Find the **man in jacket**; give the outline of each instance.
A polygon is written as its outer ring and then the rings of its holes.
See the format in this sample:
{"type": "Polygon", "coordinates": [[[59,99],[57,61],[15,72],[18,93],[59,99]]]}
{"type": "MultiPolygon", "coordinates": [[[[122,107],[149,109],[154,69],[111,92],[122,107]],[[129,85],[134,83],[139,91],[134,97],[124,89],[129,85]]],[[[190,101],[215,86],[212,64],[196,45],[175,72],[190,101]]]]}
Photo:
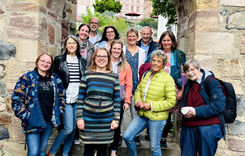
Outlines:
{"type": "Polygon", "coordinates": [[[89,40],[94,46],[94,42],[95,43],[101,39],[101,33],[97,31],[99,27],[99,19],[96,17],[92,17],[90,20],[89,25],[91,30],[89,34],[89,40]]]}
{"type": "Polygon", "coordinates": [[[137,42],[137,46],[141,47],[142,48],[146,51],[145,56],[146,59],[145,60],[148,58],[148,57],[158,46],[157,42],[154,42],[152,36],[153,33],[150,27],[148,26],[144,26],[146,27],[143,27],[141,32],[140,33],[142,38],[137,42]]]}

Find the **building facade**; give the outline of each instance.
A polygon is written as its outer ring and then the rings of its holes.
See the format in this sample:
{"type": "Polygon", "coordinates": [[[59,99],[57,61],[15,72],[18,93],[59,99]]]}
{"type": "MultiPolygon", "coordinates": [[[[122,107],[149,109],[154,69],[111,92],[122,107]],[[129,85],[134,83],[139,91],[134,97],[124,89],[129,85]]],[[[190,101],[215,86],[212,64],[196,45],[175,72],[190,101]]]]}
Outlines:
{"type": "MultiPolygon", "coordinates": [[[[135,17],[128,17],[124,15],[127,13],[134,12],[139,14],[141,15],[136,18],[138,19],[142,19],[145,17],[150,17],[152,10],[152,2],[149,0],[120,0],[120,2],[123,6],[121,11],[118,15],[118,16],[123,17],[130,19],[135,19],[135,17]]],[[[92,13],[94,12],[93,4],[95,3],[95,0],[78,0],[77,3],[77,20],[80,21],[81,19],[81,15],[84,14],[86,15],[87,13],[87,11],[89,8],[92,13]]]]}

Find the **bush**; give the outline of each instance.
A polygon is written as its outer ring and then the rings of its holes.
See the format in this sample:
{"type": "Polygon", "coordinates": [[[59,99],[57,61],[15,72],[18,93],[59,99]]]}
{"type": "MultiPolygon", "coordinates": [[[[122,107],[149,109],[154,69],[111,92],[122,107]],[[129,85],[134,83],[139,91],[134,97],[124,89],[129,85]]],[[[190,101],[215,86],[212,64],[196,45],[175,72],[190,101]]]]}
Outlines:
{"type": "Polygon", "coordinates": [[[148,26],[154,29],[157,29],[158,25],[158,21],[156,19],[150,18],[145,18],[138,24],[142,26],[142,27],[147,26],[148,26]]]}
{"type": "MultiPolygon", "coordinates": [[[[93,17],[97,17],[98,18],[100,22],[100,26],[98,31],[102,33],[105,26],[113,26],[117,29],[120,34],[120,36],[124,36],[126,33],[128,29],[128,25],[125,20],[119,17],[117,17],[111,16],[111,14],[110,12],[106,12],[102,14],[97,12],[96,11],[93,15],[89,9],[87,15],[82,15],[82,22],[85,23],[89,24],[89,20],[93,17]]],[[[79,24],[78,27],[80,24],[79,22],[79,24]]]]}

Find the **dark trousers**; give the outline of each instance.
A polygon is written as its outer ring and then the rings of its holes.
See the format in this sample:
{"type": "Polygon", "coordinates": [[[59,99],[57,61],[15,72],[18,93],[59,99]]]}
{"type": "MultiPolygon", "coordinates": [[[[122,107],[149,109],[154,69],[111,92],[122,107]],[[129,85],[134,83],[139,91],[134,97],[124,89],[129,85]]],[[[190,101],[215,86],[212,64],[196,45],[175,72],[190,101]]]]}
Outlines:
{"type": "Polygon", "coordinates": [[[119,141],[121,136],[121,124],[123,116],[124,111],[123,109],[124,101],[123,99],[120,103],[121,110],[120,111],[120,116],[119,125],[117,129],[115,129],[114,133],[114,137],[113,141],[111,145],[111,150],[117,150],[119,145],[119,141]]]}
{"type": "Polygon", "coordinates": [[[171,119],[171,114],[169,111],[167,122],[166,120],[166,125],[164,127],[162,135],[162,138],[167,138],[169,130],[170,130],[172,126],[171,119]]]}
{"type": "Polygon", "coordinates": [[[107,146],[109,145],[105,144],[85,144],[84,149],[84,156],[94,156],[95,151],[97,151],[97,156],[107,156],[107,146]]]}
{"type": "Polygon", "coordinates": [[[180,140],[181,156],[196,156],[198,152],[199,154],[199,156],[214,156],[216,152],[218,146],[218,142],[222,137],[222,133],[221,126],[218,124],[212,124],[214,125],[202,126],[198,126],[192,127],[182,126],[180,136],[180,140]]]}

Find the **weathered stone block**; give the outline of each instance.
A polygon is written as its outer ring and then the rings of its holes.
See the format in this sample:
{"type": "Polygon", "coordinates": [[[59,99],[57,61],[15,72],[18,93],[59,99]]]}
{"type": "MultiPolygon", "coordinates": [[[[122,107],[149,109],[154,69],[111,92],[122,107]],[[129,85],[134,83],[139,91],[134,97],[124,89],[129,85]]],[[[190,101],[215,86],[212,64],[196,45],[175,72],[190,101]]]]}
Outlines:
{"type": "Polygon", "coordinates": [[[53,2],[53,0],[47,0],[46,7],[50,9],[51,9],[53,2]]]}
{"type": "Polygon", "coordinates": [[[227,58],[223,59],[219,58],[221,59],[217,59],[217,62],[216,71],[219,71],[220,77],[229,78],[235,80],[240,80],[240,78],[242,78],[244,74],[244,72],[243,68],[241,64],[241,61],[238,59],[227,58]],[[232,68],[232,73],[231,71],[232,68]]]}
{"type": "Polygon", "coordinates": [[[186,17],[184,18],[182,18],[178,25],[179,25],[179,33],[180,31],[179,36],[181,37],[185,35],[188,31],[187,32],[188,28],[188,18],[186,17]]]}
{"type": "Polygon", "coordinates": [[[38,23],[39,19],[38,14],[34,14],[34,13],[29,16],[25,16],[11,17],[10,20],[9,25],[7,31],[8,37],[19,38],[36,39],[39,37],[38,32],[38,23]]]}
{"type": "Polygon", "coordinates": [[[38,55],[38,41],[27,40],[21,39],[23,40],[19,40],[17,44],[18,53],[17,54],[17,58],[19,61],[26,62],[34,62],[36,59],[38,55]]]}
{"type": "Polygon", "coordinates": [[[10,136],[9,135],[8,129],[4,127],[0,126],[0,140],[7,139],[9,139],[10,136]]]}
{"type": "Polygon", "coordinates": [[[48,33],[47,35],[48,30],[48,26],[47,22],[45,18],[41,18],[40,20],[39,31],[39,39],[42,40],[46,40],[48,33]]]}
{"type": "Polygon", "coordinates": [[[228,146],[229,150],[240,152],[245,152],[245,145],[244,147],[245,143],[245,139],[237,138],[229,138],[228,141],[228,146]]]}
{"type": "Polygon", "coordinates": [[[6,88],[6,87],[5,83],[0,83],[0,94],[5,94],[6,88]]]}
{"type": "Polygon", "coordinates": [[[227,29],[232,29],[245,30],[245,21],[244,23],[245,12],[237,12],[235,13],[230,15],[227,20],[227,29]]]}
{"type": "Polygon", "coordinates": [[[218,6],[218,4],[219,0],[196,0],[195,3],[196,1],[196,6],[197,10],[202,9],[206,9],[217,8],[218,6]]]}
{"type": "Polygon", "coordinates": [[[12,117],[10,113],[4,112],[0,112],[0,125],[5,125],[10,123],[12,119],[12,117]]]}
{"type": "Polygon", "coordinates": [[[25,2],[23,3],[19,2],[17,3],[13,3],[9,6],[6,8],[10,11],[14,11],[12,10],[17,11],[39,11],[39,7],[40,7],[39,3],[35,3],[31,2],[27,3],[29,2],[25,2]]]}
{"type": "Polygon", "coordinates": [[[14,142],[9,141],[5,141],[3,144],[3,148],[2,149],[4,152],[4,156],[26,156],[27,154],[27,150],[24,149],[25,145],[24,143],[14,142]]]}
{"type": "Polygon", "coordinates": [[[4,100],[1,96],[0,98],[0,112],[5,111],[6,107],[6,103],[5,105],[4,100]]]}
{"type": "Polygon", "coordinates": [[[16,53],[16,48],[14,44],[11,44],[5,43],[0,40],[0,60],[8,60],[11,56],[14,57],[15,57],[16,53]]]}
{"type": "Polygon", "coordinates": [[[229,135],[235,136],[238,135],[245,135],[245,131],[244,130],[245,126],[245,122],[242,122],[238,120],[235,120],[235,122],[231,124],[228,125],[228,130],[227,128],[228,134],[229,135]]]}
{"type": "Polygon", "coordinates": [[[208,11],[204,10],[202,11],[197,11],[192,14],[189,19],[188,24],[188,29],[191,30],[211,30],[213,31],[218,29],[218,15],[217,11],[208,11]]]}
{"type": "Polygon", "coordinates": [[[1,8],[0,10],[0,14],[4,14],[4,12],[1,8]]]}
{"type": "Polygon", "coordinates": [[[13,115],[12,121],[10,125],[9,126],[9,131],[11,138],[10,136],[11,141],[17,141],[21,143],[24,143],[25,141],[25,136],[23,132],[22,133],[21,123],[20,119],[19,119],[13,115]]]}
{"type": "Polygon", "coordinates": [[[6,73],[6,69],[5,64],[0,64],[0,79],[3,79],[5,77],[6,73]]]}
{"type": "Polygon", "coordinates": [[[245,55],[245,35],[242,35],[241,40],[241,50],[240,54],[245,55]]]}
{"type": "Polygon", "coordinates": [[[49,42],[50,44],[54,44],[55,40],[55,30],[53,26],[52,25],[48,25],[48,30],[49,42]]]}
{"type": "Polygon", "coordinates": [[[199,64],[200,62],[201,67],[207,70],[213,71],[213,67],[215,62],[212,56],[208,55],[202,55],[198,54],[194,56],[194,59],[198,60],[199,64]]]}
{"type": "Polygon", "coordinates": [[[212,54],[223,54],[228,55],[232,53],[233,52],[234,44],[234,34],[230,33],[222,32],[202,32],[198,31],[196,32],[195,41],[196,42],[195,44],[196,50],[195,48],[196,53],[203,53],[211,55],[212,54]]]}
{"type": "Polygon", "coordinates": [[[236,6],[240,7],[245,6],[245,1],[243,0],[220,0],[220,5],[231,6],[236,6]]]}

